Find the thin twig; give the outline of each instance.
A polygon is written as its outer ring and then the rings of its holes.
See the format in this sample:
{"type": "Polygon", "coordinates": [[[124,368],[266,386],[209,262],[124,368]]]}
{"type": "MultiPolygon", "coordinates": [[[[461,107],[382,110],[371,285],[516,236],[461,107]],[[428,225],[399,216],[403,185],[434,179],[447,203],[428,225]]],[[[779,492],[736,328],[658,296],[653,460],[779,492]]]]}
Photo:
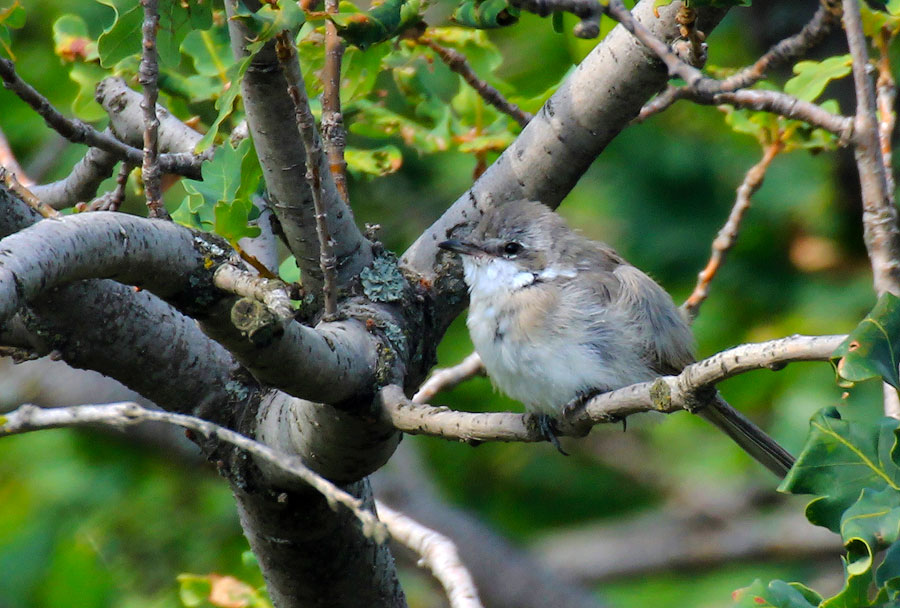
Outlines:
{"type": "MultiPolygon", "coordinates": [[[[330,170],[334,180],[337,191],[345,203],[349,203],[349,196],[346,172],[347,166],[344,154],[346,143],[346,132],[343,121],[340,92],[342,59],[346,46],[338,33],[336,25],[330,20],[325,21],[325,62],[322,79],[324,86],[321,123],[322,136],[330,170]]],[[[325,12],[332,15],[338,12],[338,0],[325,0],[325,12]]]]}
{"type": "Polygon", "coordinates": [[[796,34],[780,41],[774,45],[755,62],[723,80],[717,80],[707,77],[702,78],[702,91],[696,87],[671,85],[662,93],[646,104],[642,109],[635,122],[641,122],[653,115],[666,109],[680,99],[686,98],[693,89],[693,98],[700,94],[707,98],[718,93],[730,92],[749,87],[765,77],[768,71],[803,56],[822,41],[836,24],[840,22],[842,11],[840,0],[822,0],[819,7],[809,22],[796,34]]]}
{"type": "MultiPolygon", "coordinates": [[[[51,104],[48,100],[20,78],[16,72],[13,62],[0,57],[0,78],[6,88],[12,91],[35,110],[49,126],[73,143],[79,143],[98,148],[115,155],[118,159],[140,165],[143,161],[143,151],[120,141],[107,132],[99,132],[90,125],[78,119],[68,119],[51,104]]],[[[200,165],[206,158],[195,154],[167,153],[159,156],[160,170],[164,173],[183,175],[195,179],[201,179],[200,165]]]]}
{"type": "Polygon", "coordinates": [[[21,166],[12,150],[6,137],[1,128],[0,130],[0,166],[5,168],[9,171],[14,174],[19,183],[26,188],[36,184],[33,180],[28,177],[21,166]]]}
{"type": "Polygon", "coordinates": [[[18,181],[15,174],[4,167],[0,166],[0,181],[10,190],[16,194],[19,198],[45,218],[59,218],[61,214],[53,208],[40,200],[27,188],[18,181]]]}
{"type": "Polygon", "coordinates": [[[764,147],[763,158],[749,170],[737,191],[736,199],[728,218],[712,243],[712,252],[708,263],[698,276],[698,282],[689,298],[680,306],[691,321],[695,319],[709,292],[709,286],[725,259],[726,255],[735,244],[743,217],[750,206],[752,195],[761,187],[767,170],[773,159],[785,146],[780,139],[764,147]]]}
{"type": "Polygon", "coordinates": [[[463,54],[453,49],[444,47],[426,35],[419,38],[418,42],[431,48],[446,65],[454,72],[461,76],[466,83],[471,87],[488,103],[500,111],[511,116],[523,129],[534,116],[530,113],[522,110],[515,104],[507,100],[497,89],[478,77],[463,54]]]}
{"type": "Polygon", "coordinates": [[[224,264],[218,267],[213,276],[213,282],[216,287],[239,296],[252,298],[264,303],[271,312],[281,319],[293,319],[294,313],[285,285],[282,281],[269,279],[253,275],[229,264],[224,264]]]}
{"type": "Polygon", "coordinates": [[[450,608],[482,608],[477,589],[470,573],[461,560],[454,542],[449,538],[378,501],[375,506],[381,520],[387,528],[392,538],[412,550],[416,555],[420,556],[419,565],[429,569],[445,590],[450,608]]]}
{"type": "Polygon", "coordinates": [[[412,403],[425,403],[429,401],[440,392],[451,389],[463,382],[479,375],[484,375],[485,371],[481,359],[477,352],[472,352],[462,362],[452,367],[435,370],[431,375],[420,387],[412,399],[412,403]]]}
{"type": "MultiPolygon", "coordinates": [[[[557,418],[557,429],[560,435],[583,436],[587,428],[594,425],[620,421],[629,415],[651,411],[670,413],[681,410],[689,410],[697,405],[697,392],[734,376],[758,369],[780,369],[787,363],[799,361],[827,361],[846,336],[829,336],[793,336],[763,343],[740,345],[688,366],[678,376],[665,376],[653,381],[636,384],[596,396],[572,416],[557,418]]],[[[461,412],[442,407],[414,403],[405,397],[401,387],[390,385],[381,390],[377,398],[382,412],[398,430],[411,434],[423,434],[469,442],[497,441],[512,442],[539,442],[547,440],[535,416],[530,414],[461,412]]]]}
{"type": "Polygon", "coordinates": [[[141,105],[144,115],[145,126],[143,139],[144,145],[143,153],[142,174],[146,198],[150,218],[171,219],[162,201],[161,178],[158,157],[158,131],[160,122],[156,112],[156,104],[158,97],[158,80],[159,70],[156,43],[156,33],[159,26],[159,17],[157,0],[140,0],[144,10],[142,57],[140,64],[138,79],[144,90],[144,95],[141,105]]]}
{"type": "Polygon", "coordinates": [[[126,189],[129,176],[135,167],[129,163],[123,162],[116,177],[116,187],[112,190],[102,195],[79,211],[118,211],[125,199],[126,195],[126,189]]]}
{"type": "Polygon", "coordinates": [[[296,123],[306,150],[307,171],[306,175],[312,194],[316,223],[316,227],[320,248],[320,266],[323,276],[323,288],[324,308],[326,317],[332,317],[337,310],[336,261],[333,244],[326,221],[326,212],[322,198],[322,193],[320,169],[322,165],[322,146],[315,124],[315,120],[310,110],[303,77],[299,64],[295,48],[289,34],[285,31],[276,36],[276,52],[287,82],[288,93],[294,105],[296,123]]]}
{"type": "Polygon", "coordinates": [[[889,44],[891,40],[891,32],[886,28],[882,28],[875,42],[879,51],[878,70],[878,78],[876,82],[878,111],[879,115],[879,135],[887,185],[887,192],[890,204],[894,205],[894,182],[892,162],[892,138],[896,121],[896,114],[894,108],[896,97],[896,84],[892,72],[889,54],[889,44]]]}
{"type": "Polygon", "coordinates": [[[341,504],[350,510],[363,525],[363,533],[379,542],[384,542],[388,536],[385,527],[359,500],[305,466],[298,457],[280,453],[265,445],[229,429],[196,417],[164,411],[149,410],[132,401],[97,405],[84,405],[44,409],[33,405],[26,404],[0,417],[0,437],[46,429],[101,425],[117,427],[124,427],[143,422],[162,422],[183,427],[208,438],[224,441],[241,449],[265,461],[280,470],[306,483],[321,493],[332,505],[341,504]]]}

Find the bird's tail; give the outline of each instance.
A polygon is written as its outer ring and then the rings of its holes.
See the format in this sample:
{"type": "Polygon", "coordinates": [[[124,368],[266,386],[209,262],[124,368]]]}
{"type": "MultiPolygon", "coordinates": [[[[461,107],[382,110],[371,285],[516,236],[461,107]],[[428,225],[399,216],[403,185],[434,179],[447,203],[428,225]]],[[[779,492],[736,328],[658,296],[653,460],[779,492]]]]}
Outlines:
{"type": "Polygon", "coordinates": [[[768,435],[742,414],[729,405],[717,392],[714,397],[700,409],[696,413],[715,425],[729,436],[748,454],[778,476],[783,478],[795,462],[795,458],[768,435]]]}

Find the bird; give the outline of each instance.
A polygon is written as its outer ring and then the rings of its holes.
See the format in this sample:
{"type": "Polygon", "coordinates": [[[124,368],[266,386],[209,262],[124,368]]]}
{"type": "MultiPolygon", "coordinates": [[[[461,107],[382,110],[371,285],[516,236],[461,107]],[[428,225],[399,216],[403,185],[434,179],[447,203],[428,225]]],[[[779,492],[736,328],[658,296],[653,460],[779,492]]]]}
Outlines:
{"type": "MultiPolygon", "coordinates": [[[[595,395],[679,372],[695,360],[693,334],[686,319],[667,292],[645,273],[633,266],[608,245],[590,239],[573,230],[561,216],[539,201],[515,200],[491,204],[465,239],[452,238],[437,244],[440,248],[461,255],[464,279],[470,293],[467,325],[473,343],[494,386],[523,404],[528,412],[536,414],[545,437],[557,446],[555,419],[571,408],[595,395]]],[[[777,475],[784,476],[793,463],[793,456],[712,390],[713,396],[696,412],[728,434],[739,446],[777,475]]]]}

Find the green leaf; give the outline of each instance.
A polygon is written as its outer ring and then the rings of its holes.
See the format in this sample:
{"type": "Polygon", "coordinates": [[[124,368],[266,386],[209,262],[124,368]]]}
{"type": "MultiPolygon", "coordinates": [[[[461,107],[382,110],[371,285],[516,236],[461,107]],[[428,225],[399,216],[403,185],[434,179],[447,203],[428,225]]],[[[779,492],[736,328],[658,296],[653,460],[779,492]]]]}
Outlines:
{"type": "Polygon", "coordinates": [[[289,284],[298,282],[300,279],[300,271],[298,266],[297,266],[295,257],[292,255],[286,258],[279,266],[278,273],[279,277],[285,282],[289,284]]]}
{"type": "Polygon", "coordinates": [[[20,29],[25,25],[26,19],[26,14],[24,9],[20,4],[18,0],[16,0],[11,6],[0,8],[0,47],[5,55],[14,60],[15,56],[10,47],[11,44],[10,29],[20,29]]]}
{"type": "Polygon", "coordinates": [[[209,128],[207,132],[198,143],[195,151],[198,153],[203,151],[213,144],[223,122],[233,113],[236,99],[240,91],[240,83],[253,56],[247,56],[239,62],[230,66],[227,73],[228,79],[224,85],[221,94],[216,101],[215,106],[218,111],[216,118],[209,128]]]}
{"type": "Polygon", "coordinates": [[[858,500],[843,514],[841,522],[841,535],[846,546],[865,546],[870,556],[897,541],[900,530],[900,492],[889,487],[880,491],[864,488],[858,500]]]}
{"type": "Polygon", "coordinates": [[[492,29],[512,25],[518,22],[520,11],[506,0],[466,0],[459,5],[452,15],[452,19],[461,25],[481,29],[492,29]]]}
{"type": "Polygon", "coordinates": [[[255,42],[247,48],[254,52],[266,41],[285,30],[295,32],[306,22],[306,15],[296,2],[290,1],[281,3],[279,9],[267,3],[255,12],[248,10],[243,3],[238,3],[238,9],[233,18],[244,21],[256,38],[255,42]]]}
{"type": "Polygon", "coordinates": [[[833,80],[842,78],[852,72],[852,60],[849,54],[827,58],[821,62],[815,61],[801,61],[794,65],[793,69],[795,76],[786,82],[784,88],[785,92],[806,101],[813,101],[822,93],[827,84],[833,80]]]}
{"type": "Polygon", "coordinates": [[[230,48],[227,30],[220,28],[209,30],[196,30],[187,34],[181,44],[181,52],[190,57],[197,74],[205,76],[217,78],[223,82],[229,82],[228,69],[236,63],[230,48]]]}
{"type": "Polygon", "coordinates": [[[813,608],[818,605],[821,598],[811,590],[801,585],[777,580],[772,581],[766,585],[758,579],[749,586],[735,591],[732,596],[738,606],[749,608],[813,608]]]}
{"type": "Polygon", "coordinates": [[[379,148],[367,150],[348,147],[345,151],[345,158],[349,170],[356,175],[364,174],[371,176],[384,176],[395,172],[401,168],[403,160],[401,151],[396,146],[388,145],[379,148]]]}
{"type": "Polygon", "coordinates": [[[839,377],[852,383],[879,377],[896,388],[900,387],[900,377],[898,377],[898,361],[900,361],[900,344],[895,345],[894,341],[900,339],[900,300],[889,292],[880,297],[875,307],[838,348],[831,357],[839,377]]]}
{"type": "Polygon", "coordinates": [[[369,94],[375,86],[376,80],[382,69],[382,60],[391,50],[385,45],[376,45],[365,50],[351,46],[346,49],[342,65],[341,98],[344,104],[350,103],[369,94]]]}
{"type": "Polygon", "coordinates": [[[388,40],[421,22],[421,16],[420,12],[423,8],[421,0],[386,0],[367,12],[348,11],[346,4],[342,3],[340,12],[329,17],[345,40],[361,49],[365,49],[372,45],[388,40]]]}
{"type": "Polygon", "coordinates": [[[900,491],[900,452],[897,447],[898,420],[886,418],[875,424],[843,420],[836,408],[824,408],[811,419],[807,442],[794,465],[778,489],[783,492],[819,495],[807,506],[806,515],[812,523],[840,532],[843,513],[859,499],[863,489],[868,488],[872,491],[881,491],[889,488],[893,491],[900,491]]]}
{"type": "Polygon", "coordinates": [[[104,109],[96,102],[94,94],[98,83],[110,74],[95,62],[73,64],[69,72],[69,76],[78,86],[78,92],[72,103],[72,110],[74,114],[83,120],[90,121],[97,121],[108,117],[104,109]]]}
{"type": "Polygon", "coordinates": [[[213,230],[233,243],[242,237],[259,235],[258,228],[248,224],[255,213],[251,198],[262,178],[252,141],[248,138],[242,141],[235,150],[228,141],[218,147],[212,160],[204,164],[202,170],[203,181],[183,180],[183,186],[188,195],[173,215],[175,221],[187,226],[204,230],[213,230]]]}
{"type": "MultiPolygon", "coordinates": [[[[212,2],[182,2],[182,0],[159,0],[159,28],[157,32],[157,49],[161,63],[171,66],[176,66],[181,62],[180,46],[183,39],[190,31],[198,29],[209,29],[212,25],[212,2]]],[[[143,13],[140,3],[133,0],[95,0],[113,9],[114,13],[113,23],[105,29],[98,40],[98,49],[102,66],[109,68],[126,57],[140,53],[141,49],[143,13]]]]}
{"type": "Polygon", "coordinates": [[[889,601],[895,602],[900,596],[900,542],[894,542],[885,552],[881,563],[876,570],[875,575],[876,584],[881,588],[880,595],[876,600],[882,603],[889,601]]]}

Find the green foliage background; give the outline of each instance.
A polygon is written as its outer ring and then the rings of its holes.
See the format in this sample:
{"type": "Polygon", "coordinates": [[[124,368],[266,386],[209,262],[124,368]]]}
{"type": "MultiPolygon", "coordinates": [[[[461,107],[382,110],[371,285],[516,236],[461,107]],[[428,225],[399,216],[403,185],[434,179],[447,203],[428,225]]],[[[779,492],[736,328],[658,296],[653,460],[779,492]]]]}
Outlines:
{"type": "MultiPolygon", "coordinates": [[[[49,431],[0,441],[0,607],[9,608],[72,606],[165,607],[178,605],[175,577],[181,572],[226,573],[260,584],[240,556],[246,548],[227,489],[211,468],[203,475],[163,454],[95,432],[49,431]]],[[[760,341],[797,333],[823,334],[849,332],[875,303],[862,242],[856,176],[845,155],[794,153],[777,157],[746,219],[741,237],[718,278],[694,328],[700,357],[745,341],[760,341]]],[[[681,104],[647,123],[629,128],[615,140],[562,205],[561,213],[588,235],[612,243],[624,256],[656,278],[681,302],[689,293],[745,171],[761,157],[755,138],[731,132],[719,110],[681,104]]],[[[659,507],[666,490],[635,478],[598,446],[621,428],[597,429],[588,439],[572,443],[566,459],[546,445],[485,445],[476,449],[435,439],[410,438],[425,452],[447,500],[477,513],[523,545],[553,530],[593,520],[611,521],[659,507]]],[[[420,156],[399,137],[376,141],[357,132],[350,143],[360,147],[389,144],[403,154],[401,171],[375,179],[358,174],[351,182],[351,201],[359,222],[381,223],[385,244],[399,253],[470,184],[477,159],[459,149],[420,156]]],[[[727,399],[768,428],[793,453],[801,449],[811,415],[825,405],[838,405],[846,418],[877,418],[881,388],[872,382],[852,389],[845,400],[828,364],[797,364],[777,373],[757,371],[720,386],[727,399]]],[[[641,447],[642,467],[665,474],[667,486],[716,487],[740,492],[749,485],[775,486],[775,480],[709,426],[683,413],[654,424],[629,424],[641,447]]],[[[664,572],[638,580],[603,583],[602,595],[618,606],[720,606],[730,602],[730,592],[756,579],[808,580],[818,574],[817,564],[750,562],[690,573],[664,572]]],[[[28,22],[10,35],[20,75],[68,112],[80,92],[68,66],[52,53],[53,25],[63,14],[79,14],[95,39],[112,20],[112,10],[103,4],[73,0],[23,0],[28,22]]],[[[569,16],[562,35],[553,32],[549,21],[523,14],[517,27],[489,32],[504,58],[497,72],[521,101],[541,96],[589,51],[593,42],[573,38],[569,16]]],[[[48,147],[57,146],[46,180],[64,177],[85,148],[58,144],[41,119],[6,90],[0,90],[0,125],[26,169],[40,162],[48,147]]],[[[736,9],[710,38],[711,64],[738,66],[762,52],[749,33],[762,15],[736,9]]],[[[491,391],[489,381],[478,378],[439,398],[439,402],[460,409],[516,410],[518,405],[491,391]]],[[[471,351],[463,320],[457,320],[439,349],[440,365],[452,365],[471,351]]],[[[427,576],[404,573],[413,605],[430,606],[427,576]]],[[[215,117],[212,101],[201,107],[171,104],[182,119],[197,111],[215,117]]],[[[430,69],[436,85],[453,88],[452,77],[439,62],[430,69]]],[[[184,183],[168,190],[166,201],[173,210],[186,195],[184,183]]],[[[788,10],[803,16],[813,11],[811,3],[788,10]]],[[[140,213],[140,200],[132,194],[128,209],[140,213]]],[[[840,82],[825,91],[840,96],[840,82]]]]}

